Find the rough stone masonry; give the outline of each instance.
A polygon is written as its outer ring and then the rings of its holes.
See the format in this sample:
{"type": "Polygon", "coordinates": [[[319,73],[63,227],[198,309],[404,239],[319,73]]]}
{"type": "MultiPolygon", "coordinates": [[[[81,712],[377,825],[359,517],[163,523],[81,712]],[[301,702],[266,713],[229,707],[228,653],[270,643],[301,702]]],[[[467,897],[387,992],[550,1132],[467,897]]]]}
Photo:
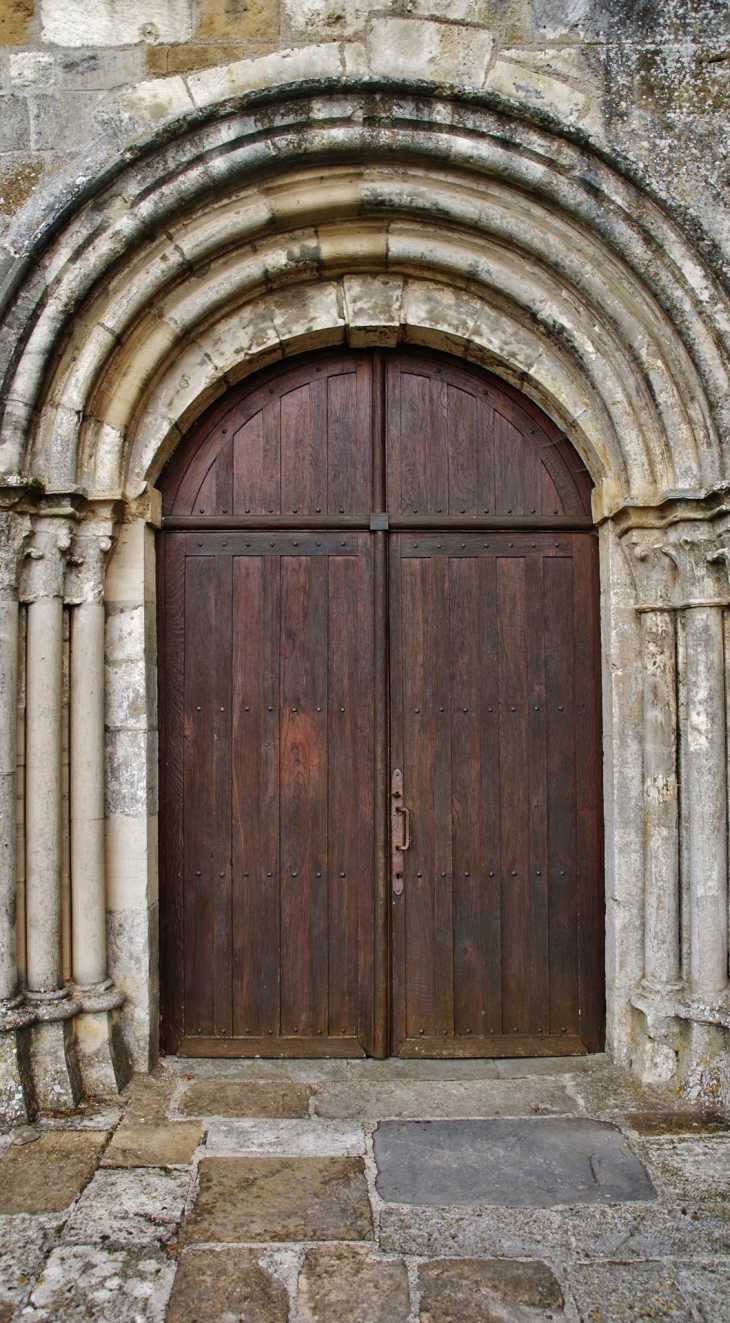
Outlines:
{"type": "Polygon", "coordinates": [[[428,344],[487,366],[535,400],[569,436],[591,472],[601,549],[608,1053],[643,1080],[722,1107],[730,1101],[728,966],[728,610],[730,606],[730,300],[729,150],[730,12],[722,0],[168,0],[3,0],[0,12],[0,179],[2,310],[0,337],[0,1111],[10,1125],[118,1088],[156,1063],[158,1018],[157,775],[154,531],[160,520],[156,477],[191,422],[233,382],[280,357],[327,344],[428,344]]]}

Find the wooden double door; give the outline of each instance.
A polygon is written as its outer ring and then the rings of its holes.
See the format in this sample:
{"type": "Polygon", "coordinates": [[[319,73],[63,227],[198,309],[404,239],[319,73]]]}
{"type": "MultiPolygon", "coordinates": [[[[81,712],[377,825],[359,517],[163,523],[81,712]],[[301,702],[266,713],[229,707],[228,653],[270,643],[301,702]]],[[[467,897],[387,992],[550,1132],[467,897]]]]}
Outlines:
{"type": "Polygon", "coordinates": [[[599,1051],[603,1041],[603,937],[597,549],[590,518],[590,479],[575,450],[535,406],[496,378],[427,352],[332,351],[269,371],[229,393],[195,428],[162,475],[164,526],[159,538],[163,1039],[166,1050],[188,1055],[295,1055],[511,1056],[599,1051]]]}

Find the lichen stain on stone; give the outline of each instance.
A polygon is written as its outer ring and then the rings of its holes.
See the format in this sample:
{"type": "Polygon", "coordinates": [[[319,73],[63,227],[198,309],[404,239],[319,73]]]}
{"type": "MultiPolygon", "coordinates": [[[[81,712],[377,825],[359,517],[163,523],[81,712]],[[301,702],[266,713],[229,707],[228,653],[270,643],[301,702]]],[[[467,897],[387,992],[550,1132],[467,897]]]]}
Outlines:
{"type": "Polygon", "coordinates": [[[42,157],[23,157],[17,160],[11,160],[6,164],[0,166],[0,212],[6,215],[12,215],[30,195],[44,173],[44,163],[42,157]]]}

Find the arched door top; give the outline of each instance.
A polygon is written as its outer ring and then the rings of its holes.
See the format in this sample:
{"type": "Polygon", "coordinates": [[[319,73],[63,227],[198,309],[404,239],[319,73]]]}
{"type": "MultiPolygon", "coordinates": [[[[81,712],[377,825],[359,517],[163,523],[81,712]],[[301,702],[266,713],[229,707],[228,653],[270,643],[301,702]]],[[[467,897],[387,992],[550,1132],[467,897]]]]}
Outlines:
{"type": "MultiPolygon", "coordinates": [[[[166,517],[325,516],[368,516],[373,508],[372,351],[339,351],[306,358],[288,369],[267,370],[229,394],[201,419],[186,443],[168,465],[161,482],[166,517]]],[[[386,420],[386,510],[392,516],[590,517],[591,478],[575,449],[540,409],[493,375],[428,351],[401,349],[387,355],[386,420]]]]}

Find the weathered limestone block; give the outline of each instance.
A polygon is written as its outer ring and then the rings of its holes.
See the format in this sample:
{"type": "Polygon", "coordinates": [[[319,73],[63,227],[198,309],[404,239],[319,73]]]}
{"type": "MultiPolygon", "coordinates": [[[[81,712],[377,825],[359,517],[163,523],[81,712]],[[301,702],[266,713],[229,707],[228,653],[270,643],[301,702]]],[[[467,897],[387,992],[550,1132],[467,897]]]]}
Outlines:
{"type": "Polygon", "coordinates": [[[54,1016],[59,1018],[37,1020],[30,1029],[30,1046],[34,1093],[40,1109],[54,1112],[72,1112],[83,1098],[83,1085],[79,1066],[72,1020],[80,1005],[69,1001],[66,1006],[40,1004],[36,1009],[37,1014],[54,1016]]]}
{"type": "MultiPolygon", "coordinates": [[[[248,0],[243,4],[232,4],[230,0],[199,0],[199,22],[195,32],[195,40],[200,41],[218,40],[225,38],[248,41],[277,38],[279,31],[279,20],[278,5],[270,0],[248,0]]],[[[301,6],[297,0],[297,8],[301,6]]]]}
{"type": "MultiPolygon", "coordinates": [[[[15,1013],[22,1026],[24,1017],[26,1026],[12,1029],[0,1028],[0,1129],[6,1130],[30,1120],[36,1111],[30,1060],[30,1034],[27,1024],[30,1018],[20,1016],[15,1013]]],[[[2,1018],[6,1024],[12,1018],[12,1012],[2,1018]]]]}
{"type": "Polygon", "coordinates": [[[74,1022],[77,1056],[85,1095],[105,1097],[122,1091],[131,1078],[132,1068],[122,1029],[119,1005],[125,1000],[112,986],[109,979],[109,992],[106,997],[102,991],[87,999],[87,1004],[92,1005],[96,1002],[102,1008],[106,1002],[113,1003],[109,1009],[89,1010],[78,1015],[74,1022]]]}
{"type": "Polygon", "coordinates": [[[130,0],[122,6],[112,0],[96,0],[92,7],[81,0],[42,0],[42,33],[44,41],[67,47],[120,46],[140,41],[153,42],[186,41],[192,34],[192,0],[130,0]]]}
{"type": "Polygon", "coordinates": [[[403,18],[382,18],[372,22],[368,40],[369,63],[372,73],[409,79],[433,79],[441,83],[450,83],[472,88],[483,87],[493,44],[493,35],[488,31],[453,23],[441,23],[403,18]]]}
{"type": "Polygon", "coordinates": [[[404,281],[401,277],[381,276],[347,276],[342,279],[347,326],[348,342],[353,348],[369,346],[391,347],[396,345],[400,337],[402,316],[402,305],[404,281]]]}

